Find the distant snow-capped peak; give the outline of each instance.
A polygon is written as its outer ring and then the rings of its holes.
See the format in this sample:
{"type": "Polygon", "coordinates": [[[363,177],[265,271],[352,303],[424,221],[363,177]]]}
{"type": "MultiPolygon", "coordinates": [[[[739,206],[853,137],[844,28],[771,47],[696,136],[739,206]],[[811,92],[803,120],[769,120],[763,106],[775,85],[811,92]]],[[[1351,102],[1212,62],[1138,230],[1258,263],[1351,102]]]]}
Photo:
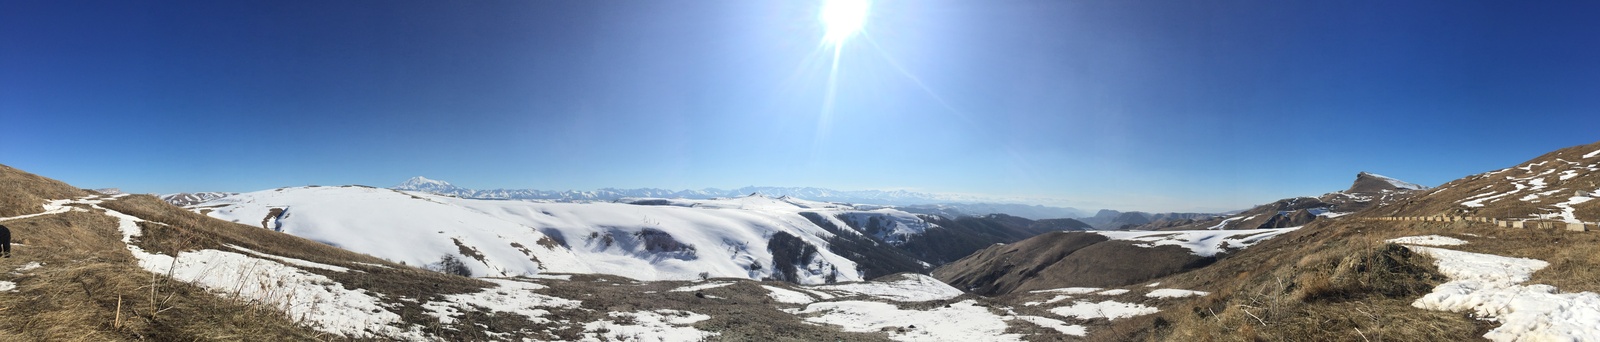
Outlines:
{"type": "Polygon", "coordinates": [[[452,189],[458,189],[448,182],[444,181],[431,179],[421,176],[417,176],[409,179],[393,188],[403,190],[426,191],[452,189]]]}
{"type": "Polygon", "coordinates": [[[1384,181],[1397,188],[1415,190],[1425,190],[1431,188],[1429,187],[1413,183],[1405,182],[1394,178],[1368,172],[1361,172],[1360,174],[1372,177],[1384,181]]]}

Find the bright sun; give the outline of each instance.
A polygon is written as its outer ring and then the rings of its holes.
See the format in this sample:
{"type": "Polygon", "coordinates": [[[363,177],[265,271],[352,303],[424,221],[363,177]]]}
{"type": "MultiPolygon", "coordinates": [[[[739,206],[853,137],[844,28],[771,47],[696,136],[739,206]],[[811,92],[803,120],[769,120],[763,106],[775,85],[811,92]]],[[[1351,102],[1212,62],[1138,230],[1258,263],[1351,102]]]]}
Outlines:
{"type": "Polygon", "coordinates": [[[869,0],[825,0],[819,16],[825,28],[824,41],[837,47],[841,46],[846,40],[860,31],[865,23],[870,5],[869,0]]]}

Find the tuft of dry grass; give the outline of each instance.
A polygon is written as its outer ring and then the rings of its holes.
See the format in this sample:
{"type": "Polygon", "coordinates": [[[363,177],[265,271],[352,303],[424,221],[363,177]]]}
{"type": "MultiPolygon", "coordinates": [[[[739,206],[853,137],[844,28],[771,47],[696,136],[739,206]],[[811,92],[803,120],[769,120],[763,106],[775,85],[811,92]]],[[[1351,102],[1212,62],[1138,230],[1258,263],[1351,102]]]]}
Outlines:
{"type": "Polygon", "coordinates": [[[1433,287],[1447,279],[1436,271],[1429,258],[1413,253],[1410,249],[1394,244],[1373,245],[1367,241],[1352,241],[1346,250],[1328,250],[1305,256],[1297,263],[1298,273],[1292,283],[1294,287],[1290,295],[1294,300],[1311,303],[1324,302],[1340,302],[1365,299],[1371,297],[1404,298],[1418,296],[1430,292],[1433,287]]]}

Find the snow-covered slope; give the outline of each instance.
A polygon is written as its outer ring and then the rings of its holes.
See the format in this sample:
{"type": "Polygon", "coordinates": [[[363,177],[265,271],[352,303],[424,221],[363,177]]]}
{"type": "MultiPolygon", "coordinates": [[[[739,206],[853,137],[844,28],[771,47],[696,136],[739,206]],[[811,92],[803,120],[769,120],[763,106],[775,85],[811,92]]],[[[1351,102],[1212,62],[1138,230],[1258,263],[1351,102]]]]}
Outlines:
{"type": "Polygon", "coordinates": [[[1299,229],[1300,227],[1273,229],[1170,231],[1090,231],[1115,240],[1136,241],[1135,246],[1144,247],[1152,247],[1166,245],[1174,245],[1186,248],[1196,255],[1203,257],[1210,257],[1223,252],[1245,248],[1265,240],[1299,229]]]}
{"type": "Polygon", "coordinates": [[[854,262],[828,250],[826,238],[833,235],[798,215],[799,207],[759,196],[752,196],[713,203],[704,207],[650,206],[615,203],[538,203],[510,201],[439,198],[455,205],[462,206],[495,218],[540,230],[556,236],[596,272],[647,280],[696,279],[702,271],[713,277],[734,277],[756,279],[776,278],[784,260],[777,260],[769,243],[780,233],[792,236],[815,249],[815,254],[798,262],[797,282],[810,284],[827,282],[828,278],[839,281],[862,280],[854,262]]]}
{"type": "Polygon", "coordinates": [[[438,264],[446,255],[463,262],[473,275],[515,276],[551,272],[584,273],[590,270],[578,257],[538,230],[489,216],[475,210],[443,201],[444,197],[414,195],[392,190],[352,186],[348,187],[305,187],[276,189],[241,194],[203,203],[197,207],[209,207],[208,216],[255,226],[266,221],[269,228],[354,251],[414,265],[438,264]]]}
{"type": "Polygon", "coordinates": [[[177,206],[187,206],[217,199],[237,194],[236,193],[222,192],[196,192],[194,193],[179,193],[169,194],[158,196],[162,200],[177,206]]]}
{"type": "Polygon", "coordinates": [[[862,280],[865,276],[857,263],[870,262],[857,253],[855,261],[831,250],[829,241],[838,234],[872,236],[889,248],[936,226],[907,213],[891,209],[860,210],[852,206],[785,197],[775,198],[757,195],[705,200],[634,198],[628,203],[554,203],[502,200],[465,199],[424,193],[352,186],[286,188],[240,194],[192,206],[210,216],[256,226],[262,226],[374,256],[419,265],[437,264],[447,255],[464,262],[473,275],[510,276],[547,272],[612,274],[643,280],[688,280],[704,276],[787,280],[805,284],[862,280]],[[802,213],[832,225],[830,232],[802,213]]]}

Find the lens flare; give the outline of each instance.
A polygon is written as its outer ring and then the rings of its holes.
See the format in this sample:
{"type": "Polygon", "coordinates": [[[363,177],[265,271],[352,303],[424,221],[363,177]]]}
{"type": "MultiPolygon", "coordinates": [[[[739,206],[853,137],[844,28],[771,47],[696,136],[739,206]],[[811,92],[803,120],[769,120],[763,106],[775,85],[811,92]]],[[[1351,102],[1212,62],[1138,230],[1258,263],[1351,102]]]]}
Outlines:
{"type": "Polygon", "coordinates": [[[819,18],[825,27],[824,41],[837,47],[841,45],[849,38],[861,31],[867,19],[870,6],[869,0],[825,0],[819,18]]]}

